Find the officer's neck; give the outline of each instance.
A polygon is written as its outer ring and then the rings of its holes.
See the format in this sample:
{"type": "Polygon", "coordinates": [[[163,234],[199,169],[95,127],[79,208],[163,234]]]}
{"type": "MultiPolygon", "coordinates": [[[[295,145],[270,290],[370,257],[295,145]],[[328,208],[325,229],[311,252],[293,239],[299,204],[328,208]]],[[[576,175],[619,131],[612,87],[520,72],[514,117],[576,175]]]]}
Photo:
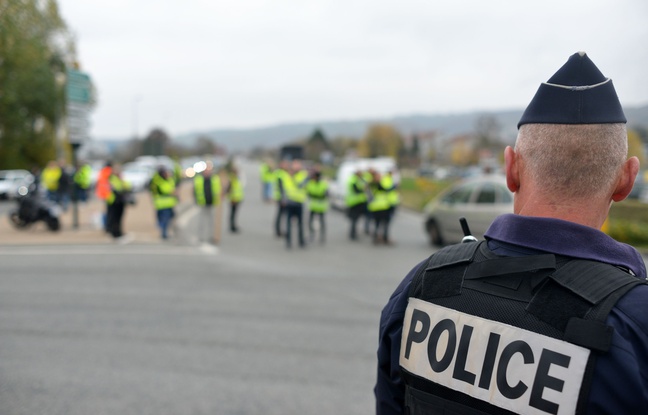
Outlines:
{"type": "Polygon", "coordinates": [[[596,229],[601,229],[607,217],[609,210],[610,202],[606,203],[596,198],[582,199],[555,199],[544,197],[540,197],[536,194],[527,196],[521,191],[515,194],[514,209],[514,213],[525,216],[541,217],[565,220],[586,226],[596,229]]]}

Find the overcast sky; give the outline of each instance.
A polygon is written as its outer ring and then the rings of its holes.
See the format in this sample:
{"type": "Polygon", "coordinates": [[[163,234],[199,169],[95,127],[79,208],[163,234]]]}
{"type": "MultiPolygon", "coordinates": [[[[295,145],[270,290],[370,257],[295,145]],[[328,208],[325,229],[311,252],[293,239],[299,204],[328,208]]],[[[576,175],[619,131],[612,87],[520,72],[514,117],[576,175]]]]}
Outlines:
{"type": "Polygon", "coordinates": [[[77,40],[78,56],[83,70],[90,74],[98,90],[98,104],[92,116],[92,138],[128,138],[159,126],[173,135],[216,128],[267,126],[283,122],[337,120],[417,114],[455,113],[476,110],[524,109],[541,82],[547,80],[575,51],[584,50],[604,74],[612,79],[624,107],[648,104],[648,2],[644,0],[389,0],[58,0],[60,12],[77,40]]]}

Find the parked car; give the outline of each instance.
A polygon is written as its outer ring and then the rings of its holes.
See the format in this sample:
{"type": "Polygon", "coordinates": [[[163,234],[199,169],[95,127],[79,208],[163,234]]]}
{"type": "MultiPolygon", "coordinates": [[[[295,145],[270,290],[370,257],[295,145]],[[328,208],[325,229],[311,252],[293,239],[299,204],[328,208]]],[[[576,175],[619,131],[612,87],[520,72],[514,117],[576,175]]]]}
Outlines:
{"type": "Polygon", "coordinates": [[[461,181],[452,186],[426,205],[424,209],[425,217],[424,229],[432,245],[441,245],[460,242],[464,235],[459,219],[466,217],[471,233],[479,239],[483,238],[484,233],[496,217],[505,213],[513,213],[513,195],[507,188],[504,176],[496,175],[487,175],[461,181]]]}
{"type": "Polygon", "coordinates": [[[14,170],[4,170],[0,171],[0,199],[12,199],[17,197],[19,187],[27,182],[33,181],[33,176],[29,171],[20,169],[14,170]]]}
{"type": "Polygon", "coordinates": [[[147,189],[151,179],[156,171],[154,167],[147,165],[137,163],[127,163],[123,165],[122,172],[122,178],[131,184],[132,189],[134,192],[138,192],[147,189]]]}

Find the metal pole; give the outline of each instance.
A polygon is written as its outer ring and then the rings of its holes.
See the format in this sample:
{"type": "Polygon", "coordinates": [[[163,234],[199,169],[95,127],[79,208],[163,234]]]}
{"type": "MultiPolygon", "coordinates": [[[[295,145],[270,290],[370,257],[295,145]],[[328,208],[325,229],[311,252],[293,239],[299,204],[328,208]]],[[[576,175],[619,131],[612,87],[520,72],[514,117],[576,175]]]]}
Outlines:
{"type": "MultiPolygon", "coordinates": [[[[72,177],[72,193],[73,215],[73,228],[78,230],[79,226],[78,198],[77,196],[78,194],[76,191],[76,184],[74,181],[74,174],[72,177]]],[[[74,173],[75,175],[78,168],[77,163],[77,151],[81,144],[79,143],[71,143],[72,151],[72,164],[74,167],[74,173]]]]}

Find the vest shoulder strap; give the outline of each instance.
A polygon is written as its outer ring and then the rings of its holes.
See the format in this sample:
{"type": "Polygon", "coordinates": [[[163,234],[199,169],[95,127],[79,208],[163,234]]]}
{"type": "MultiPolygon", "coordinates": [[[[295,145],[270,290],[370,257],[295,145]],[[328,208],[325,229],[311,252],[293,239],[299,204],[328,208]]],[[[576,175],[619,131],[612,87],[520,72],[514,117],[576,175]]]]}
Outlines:
{"type": "Polygon", "coordinates": [[[605,322],[610,311],[619,299],[632,288],[645,282],[612,265],[593,261],[575,259],[568,261],[561,266],[542,284],[527,307],[527,311],[549,324],[564,332],[563,340],[605,353],[610,347],[613,331],[605,322]]]}
{"type": "Polygon", "coordinates": [[[433,285],[437,292],[444,296],[458,294],[460,290],[462,280],[454,278],[454,274],[446,276],[441,273],[435,273],[435,278],[425,278],[426,276],[442,268],[457,265],[467,265],[472,261],[480,245],[485,242],[478,243],[470,242],[445,247],[430,256],[427,261],[418,270],[414,276],[410,286],[409,297],[419,297],[423,288],[424,283],[433,285]]]}

